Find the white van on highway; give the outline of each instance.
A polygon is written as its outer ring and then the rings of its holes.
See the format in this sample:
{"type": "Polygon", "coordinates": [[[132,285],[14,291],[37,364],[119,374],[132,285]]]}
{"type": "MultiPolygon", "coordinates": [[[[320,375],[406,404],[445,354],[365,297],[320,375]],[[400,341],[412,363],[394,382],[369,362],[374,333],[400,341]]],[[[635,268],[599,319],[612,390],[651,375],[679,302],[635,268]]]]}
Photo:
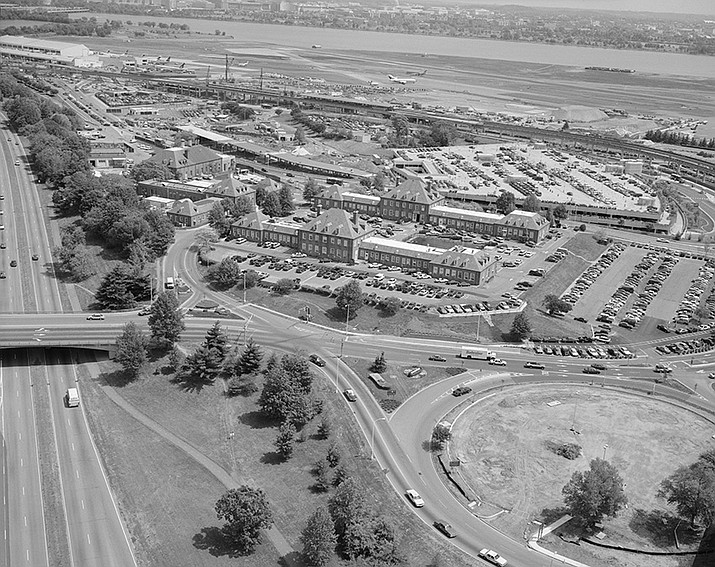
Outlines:
{"type": "Polygon", "coordinates": [[[75,407],[79,406],[80,402],[78,391],[76,388],[70,388],[66,390],[65,399],[65,403],[67,407],[75,407]]]}

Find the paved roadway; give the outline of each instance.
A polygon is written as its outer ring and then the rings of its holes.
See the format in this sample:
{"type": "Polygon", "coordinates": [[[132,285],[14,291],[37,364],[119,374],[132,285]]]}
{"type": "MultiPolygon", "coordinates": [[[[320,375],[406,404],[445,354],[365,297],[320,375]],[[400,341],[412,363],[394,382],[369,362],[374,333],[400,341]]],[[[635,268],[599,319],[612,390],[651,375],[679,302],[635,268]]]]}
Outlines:
{"type": "MultiPolygon", "coordinates": [[[[75,384],[74,367],[65,351],[48,351],[50,359],[43,359],[45,352],[19,349],[2,351],[0,387],[2,394],[2,432],[4,443],[3,492],[4,524],[6,546],[0,564],[38,566],[49,565],[37,442],[37,419],[49,419],[53,430],[63,494],[62,498],[71,553],[71,564],[75,566],[125,566],[136,565],[132,549],[109,487],[82,408],[64,408],[63,396],[66,388],[75,384]],[[33,392],[42,387],[46,388],[50,407],[42,407],[43,415],[37,415],[33,392]],[[31,383],[30,358],[42,361],[31,383]]],[[[22,142],[15,134],[4,129],[0,143],[0,185],[5,198],[0,203],[4,228],[0,235],[7,248],[0,250],[0,269],[8,276],[0,281],[0,312],[5,313],[0,329],[7,345],[18,335],[7,330],[28,316],[32,322],[25,330],[40,347],[46,334],[43,325],[49,320],[62,321],[64,317],[58,284],[52,269],[51,244],[43,217],[38,187],[34,183],[22,142]],[[9,267],[12,259],[18,262],[18,267],[9,267]],[[38,254],[38,260],[32,261],[32,254],[38,254]]],[[[83,325],[87,323],[85,316],[80,315],[83,325]]]]}

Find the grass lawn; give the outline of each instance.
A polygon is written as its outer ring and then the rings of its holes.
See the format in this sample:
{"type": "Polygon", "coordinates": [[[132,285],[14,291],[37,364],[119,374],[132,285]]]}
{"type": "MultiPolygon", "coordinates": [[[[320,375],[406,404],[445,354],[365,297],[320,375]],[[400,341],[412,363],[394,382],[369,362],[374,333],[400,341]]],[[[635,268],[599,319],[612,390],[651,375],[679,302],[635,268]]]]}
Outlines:
{"type": "MultiPolygon", "coordinates": [[[[454,425],[450,452],[463,458],[461,472],[470,487],[485,500],[509,511],[492,521],[494,526],[515,538],[521,538],[527,525],[534,518],[550,522],[563,515],[561,489],[568,481],[574,471],[587,469],[590,459],[602,458],[606,444],[606,459],[618,469],[625,483],[629,506],[614,519],[605,520],[606,543],[656,551],[675,551],[672,530],[676,523],[664,501],[656,497],[658,484],[679,466],[690,463],[711,446],[711,426],[700,417],[655,399],[587,387],[578,389],[559,386],[528,386],[507,390],[475,406],[454,425]],[[582,448],[582,456],[572,461],[556,455],[548,445],[566,443],[578,443],[582,448]],[[572,425],[580,433],[576,436],[571,430],[572,425]],[[547,402],[562,402],[550,407],[547,402]]],[[[611,552],[583,544],[579,546],[568,546],[562,553],[596,567],[616,564],[626,567],[677,566],[673,559],[611,552]]],[[[687,533],[681,531],[681,550],[697,550],[701,538],[687,533]]],[[[557,542],[559,538],[551,535],[548,542],[557,542]]],[[[567,523],[563,531],[568,534],[570,527],[567,523]]]]}
{"type": "MultiPolygon", "coordinates": [[[[281,461],[274,451],[273,442],[277,434],[277,425],[264,419],[257,404],[258,393],[248,397],[225,398],[219,384],[192,391],[174,383],[171,375],[160,371],[118,388],[117,392],[141,411],[200,450],[227,470],[237,482],[263,488],[269,497],[278,529],[296,549],[300,548],[299,537],[307,519],[317,506],[326,504],[329,494],[314,492],[313,464],[325,456],[332,441],[336,442],[351,473],[364,488],[367,500],[392,522],[403,539],[403,548],[411,566],[426,566],[437,553],[454,564],[468,565],[455,550],[443,544],[429,528],[416,520],[385,480],[384,475],[369,458],[369,449],[342,397],[334,392],[326,377],[317,373],[316,384],[325,401],[323,414],[331,424],[332,436],[327,440],[317,438],[318,418],[309,424],[297,441],[292,459],[281,461]]],[[[170,561],[149,562],[174,566],[223,565],[208,551],[199,551],[199,560],[191,539],[204,528],[218,526],[212,507],[223,488],[201,468],[168,446],[160,451],[155,447],[162,442],[105,399],[96,380],[83,379],[91,383],[92,396],[87,402],[95,416],[94,423],[100,430],[99,437],[109,465],[116,470],[112,479],[118,490],[133,533],[145,555],[152,560],[160,557],[162,550],[171,547],[170,561]],[[193,487],[190,495],[175,485],[171,471],[178,467],[182,470],[193,487]],[[172,534],[157,527],[171,519],[179,524],[172,534]],[[162,499],[161,506],[152,506],[151,512],[144,504],[162,499]],[[173,481],[165,486],[159,483],[168,475],[173,481]]],[[[239,565],[276,565],[276,556],[270,545],[266,543],[253,557],[237,560],[239,565]]],[[[109,377],[116,367],[113,362],[102,364],[109,377]]],[[[412,390],[406,387],[399,391],[406,395],[412,390]]],[[[158,360],[155,367],[160,369],[164,361],[158,360]]]]}

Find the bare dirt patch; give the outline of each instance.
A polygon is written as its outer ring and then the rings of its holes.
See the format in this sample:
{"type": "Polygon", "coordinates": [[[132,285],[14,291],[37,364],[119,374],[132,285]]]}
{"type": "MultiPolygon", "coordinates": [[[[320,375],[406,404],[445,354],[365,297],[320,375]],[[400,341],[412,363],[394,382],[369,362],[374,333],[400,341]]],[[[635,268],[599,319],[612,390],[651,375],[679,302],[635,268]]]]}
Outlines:
{"type": "MultiPolygon", "coordinates": [[[[641,520],[645,517],[660,518],[670,512],[663,501],[656,498],[657,487],[661,480],[683,464],[692,462],[711,445],[712,424],[689,412],[654,399],[588,387],[576,388],[541,385],[503,391],[474,407],[455,424],[450,453],[463,459],[461,474],[472,489],[483,499],[510,511],[493,520],[494,526],[516,538],[522,538],[533,519],[552,521],[561,515],[557,510],[563,506],[561,491],[574,471],[586,469],[591,458],[603,458],[605,449],[606,459],[618,468],[626,484],[630,507],[606,522],[606,543],[659,551],[674,550],[672,538],[663,539],[641,520]],[[552,450],[553,444],[576,443],[582,447],[582,456],[572,461],[558,455],[552,450]],[[546,404],[556,401],[561,404],[552,406],[546,404]]],[[[618,554],[618,564],[624,566],[677,565],[672,559],[618,554]]],[[[612,552],[590,550],[582,545],[579,551],[590,565],[605,565],[608,557],[615,557],[612,552]]],[[[695,550],[700,542],[698,538],[689,543],[689,549],[695,550]]],[[[572,557],[573,545],[563,552],[572,557]]]]}

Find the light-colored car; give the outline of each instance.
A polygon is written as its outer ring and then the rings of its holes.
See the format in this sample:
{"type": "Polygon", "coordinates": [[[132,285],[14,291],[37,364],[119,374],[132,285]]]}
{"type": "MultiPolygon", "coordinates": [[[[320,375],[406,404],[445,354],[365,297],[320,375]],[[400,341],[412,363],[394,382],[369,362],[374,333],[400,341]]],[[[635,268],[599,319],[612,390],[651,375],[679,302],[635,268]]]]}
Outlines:
{"type": "Polygon", "coordinates": [[[487,549],[482,549],[479,553],[479,557],[483,558],[491,563],[500,567],[504,567],[507,565],[507,561],[494,551],[487,549]]]}
{"type": "Polygon", "coordinates": [[[503,359],[497,358],[495,358],[488,361],[490,365],[502,366],[506,366],[508,364],[503,359]]]}
{"type": "Polygon", "coordinates": [[[104,314],[100,314],[94,313],[96,314],[92,314],[87,317],[87,320],[103,320],[105,319],[104,314]]]}
{"type": "Polygon", "coordinates": [[[355,392],[351,389],[345,389],[343,393],[346,399],[350,402],[355,402],[357,401],[357,397],[355,392]]]}
{"type": "Polygon", "coordinates": [[[415,507],[419,508],[424,506],[424,502],[418,492],[413,489],[409,489],[405,492],[407,497],[415,507]]]}

